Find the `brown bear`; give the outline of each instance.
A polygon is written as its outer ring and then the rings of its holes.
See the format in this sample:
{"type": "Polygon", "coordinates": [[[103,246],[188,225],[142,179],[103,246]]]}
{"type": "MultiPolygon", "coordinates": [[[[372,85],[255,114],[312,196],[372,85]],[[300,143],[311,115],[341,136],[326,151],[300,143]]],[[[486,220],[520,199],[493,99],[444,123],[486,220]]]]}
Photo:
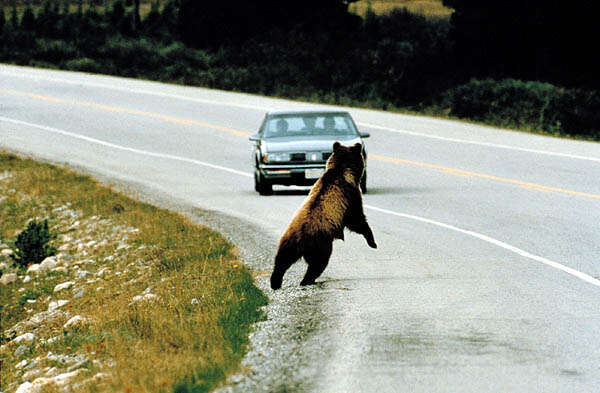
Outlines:
{"type": "Polygon", "coordinates": [[[360,182],[365,166],[362,147],[360,142],[348,148],[335,141],[333,148],[333,153],[327,161],[325,172],[316,182],[305,200],[293,217],[291,222],[281,238],[275,260],[274,270],[271,276],[271,289],[280,289],[284,275],[291,265],[303,256],[308,266],[307,271],[300,285],[312,285],[325,269],[329,261],[332,250],[333,239],[344,239],[344,227],[363,235],[370,247],[377,248],[372,231],[367,222],[363,210],[360,182]]]}

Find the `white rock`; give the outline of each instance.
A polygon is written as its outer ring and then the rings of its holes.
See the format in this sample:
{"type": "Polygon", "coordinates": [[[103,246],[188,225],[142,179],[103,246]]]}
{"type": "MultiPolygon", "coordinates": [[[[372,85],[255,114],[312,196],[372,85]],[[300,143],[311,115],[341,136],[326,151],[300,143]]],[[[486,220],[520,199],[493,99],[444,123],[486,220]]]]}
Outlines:
{"type": "Polygon", "coordinates": [[[68,269],[66,267],[62,266],[58,266],[52,269],[53,272],[68,273],[68,269]]]}
{"type": "Polygon", "coordinates": [[[12,343],[19,344],[30,344],[34,341],[35,337],[36,336],[32,333],[26,333],[19,336],[18,336],[12,340],[12,343]]]}
{"type": "Polygon", "coordinates": [[[68,320],[62,327],[66,329],[71,328],[75,328],[83,326],[87,321],[86,318],[83,317],[79,315],[76,315],[68,320]]]}
{"type": "Polygon", "coordinates": [[[2,272],[8,269],[8,264],[4,262],[0,262],[0,272],[2,272]]]}
{"type": "Polygon", "coordinates": [[[38,377],[42,374],[42,371],[38,369],[28,370],[24,375],[23,373],[22,380],[29,380],[34,379],[38,377]]]}
{"type": "Polygon", "coordinates": [[[97,244],[97,241],[93,240],[85,244],[85,247],[89,247],[88,248],[93,246],[97,244]]]}
{"type": "Polygon", "coordinates": [[[0,284],[5,285],[7,285],[17,281],[17,274],[13,273],[9,273],[7,274],[3,274],[1,278],[0,276],[0,284]]]}
{"type": "Polygon", "coordinates": [[[27,381],[20,385],[15,392],[16,393],[31,393],[36,391],[38,390],[33,390],[33,385],[31,382],[27,381]]]}
{"type": "Polygon", "coordinates": [[[52,337],[45,341],[49,344],[51,344],[58,341],[61,337],[59,336],[56,336],[52,337]]]}
{"type": "Polygon", "coordinates": [[[105,267],[101,269],[95,274],[97,277],[101,277],[106,273],[110,273],[110,269],[106,267],[105,267]]]}
{"type": "Polygon", "coordinates": [[[50,378],[46,377],[40,377],[36,379],[32,383],[26,382],[19,386],[19,387],[15,393],[41,393],[46,391],[51,388],[53,392],[57,388],[62,388],[71,382],[71,380],[81,374],[83,370],[79,369],[71,372],[65,373],[60,374],[50,378]]]}
{"type": "Polygon", "coordinates": [[[141,295],[137,295],[132,298],[132,302],[136,302],[141,301],[143,297],[141,295]]]}
{"type": "Polygon", "coordinates": [[[33,264],[29,266],[27,270],[27,273],[40,273],[41,266],[39,265],[41,264],[33,264]]]}
{"type": "Polygon", "coordinates": [[[90,272],[86,270],[80,270],[75,273],[75,278],[77,279],[81,279],[85,277],[90,274],[90,272]]]}
{"type": "Polygon", "coordinates": [[[85,371],[80,369],[74,371],[60,374],[52,378],[57,385],[62,386],[66,385],[72,379],[76,377],[83,372],[85,371]]]}
{"type": "Polygon", "coordinates": [[[0,255],[5,256],[7,256],[14,255],[14,251],[11,249],[3,249],[0,251],[0,255]]]}
{"type": "Polygon", "coordinates": [[[20,369],[26,366],[30,362],[26,359],[22,361],[15,365],[16,370],[17,369],[20,369]]]}
{"type": "Polygon", "coordinates": [[[75,283],[74,281],[69,281],[56,285],[53,292],[56,293],[63,290],[71,288],[75,283]]]}
{"type": "Polygon", "coordinates": [[[51,270],[56,267],[58,262],[57,263],[56,257],[52,256],[46,258],[42,261],[40,265],[40,269],[43,271],[47,271],[51,270]]]}
{"type": "Polygon", "coordinates": [[[26,275],[23,279],[23,283],[27,283],[31,281],[31,277],[28,275],[26,275]]]}
{"type": "Polygon", "coordinates": [[[158,298],[158,296],[156,294],[148,293],[143,296],[143,300],[148,301],[157,300],[158,298]]]}
{"type": "Polygon", "coordinates": [[[52,311],[57,309],[69,303],[69,301],[67,300],[57,300],[55,301],[51,301],[49,304],[48,311],[52,311]]]}

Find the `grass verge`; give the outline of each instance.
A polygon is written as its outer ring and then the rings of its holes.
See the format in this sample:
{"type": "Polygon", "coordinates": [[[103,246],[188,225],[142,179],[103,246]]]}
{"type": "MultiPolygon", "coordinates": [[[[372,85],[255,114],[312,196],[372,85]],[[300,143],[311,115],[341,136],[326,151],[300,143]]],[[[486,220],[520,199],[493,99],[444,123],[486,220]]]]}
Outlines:
{"type": "Polygon", "coordinates": [[[240,264],[233,246],[217,233],[194,224],[181,215],[133,200],[102,185],[90,178],[67,170],[0,152],[0,250],[14,249],[14,240],[31,219],[48,220],[52,237],[51,243],[57,250],[48,271],[35,274],[31,267],[16,267],[6,250],[1,257],[3,275],[16,274],[14,282],[0,286],[1,348],[0,391],[14,390],[24,383],[38,384],[52,391],[68,379],[70,388],[77,392],[119,391],[124,392],[200,392],[209,391],[238,369],[248,341],[251,324],[262,318],[260,307],[266,304],[266,297],[254,285],[250,272],[240,264]],[[29,334],[28,339],[19,341],[14,338],[29,334]],[[59,300],[64,304],[53,310],[59,300]]]}

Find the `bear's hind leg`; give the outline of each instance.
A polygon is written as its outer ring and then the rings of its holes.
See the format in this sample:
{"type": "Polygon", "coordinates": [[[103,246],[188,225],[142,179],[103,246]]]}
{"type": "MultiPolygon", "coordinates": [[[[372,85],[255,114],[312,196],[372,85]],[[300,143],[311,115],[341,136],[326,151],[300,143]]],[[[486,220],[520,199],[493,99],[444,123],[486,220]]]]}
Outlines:
{"type": "Polygon", "coordinates": [[[305,252],[304,258],[308,265],[308,268],[303,279],[300,284],[302,286],[314,284],[316,279],[321,275],[327,266],[332,252],[332,241],[330,240],[319,246],[305,252]]]}
{"type": "Polygon", "coordinates": [[[301,257],[300,251],[297,250],[292,246],[281,245],[279,249],[275,258],[275,264],[274,269],[270,278],[271,288],[275,290],[281,288],[282,282],[283,277],[285,273],[291,266],[294,263],[301,257]]]}

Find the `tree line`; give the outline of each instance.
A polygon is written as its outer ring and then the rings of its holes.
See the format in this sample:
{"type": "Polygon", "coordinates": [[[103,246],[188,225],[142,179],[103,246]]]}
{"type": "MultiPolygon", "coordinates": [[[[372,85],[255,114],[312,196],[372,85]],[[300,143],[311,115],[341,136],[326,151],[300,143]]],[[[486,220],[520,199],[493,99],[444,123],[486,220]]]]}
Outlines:
{"type": "Polygon", "coordinates": [[[600,65],[595,48],[589,43],[582,51],[577,43],[594,41],[600,34],[596,18],[600,7],[590,0],[533,0],[525,2],[514,0],[483,2],[472,0],[444,0],[444,4],[455,9],[451,18],[428,18],[399,9],[383,16],[369,11],[363,18],[348,12],[348,4],[357,0],[305,0],[301,2],[283,2],[276,0],[230,0],[226,2],[183,0],[152,1],[149,11],[141,13],[139,0],[92,1],[88,0],[46,0],[38,7],[26,6],[21,14],[14,5],[0,12],[0,61],[147,78],[187,84],[349,105],[360,105],[386,109],[400,108],[468,118],[497,124],[600,139],[600,79],[596,75],[600,65]]]}

